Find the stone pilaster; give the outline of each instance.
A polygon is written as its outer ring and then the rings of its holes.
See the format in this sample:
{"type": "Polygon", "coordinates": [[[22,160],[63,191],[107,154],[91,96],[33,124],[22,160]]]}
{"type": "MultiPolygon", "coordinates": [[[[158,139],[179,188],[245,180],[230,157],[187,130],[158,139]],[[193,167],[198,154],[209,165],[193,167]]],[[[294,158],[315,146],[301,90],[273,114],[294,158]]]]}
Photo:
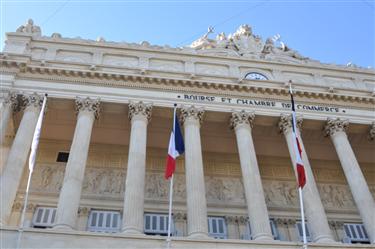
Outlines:
{"type": "Polygon", "coordinates": [[[371,242],[371,243],[375,243],[375,203],[365,179],[347,137],[346,130],[349,124],[348,120],[343,120],[336,118],[338,119],[328,119],[325,128],[325,135],[330,136],[335,148],[348,183],[353,197],[371,242]]]}
{"type": "Polygon", "coordinates": [[[243,111],[239,112],[233,112],[230,121],[230,126],[235,132],[239,154],[244,188],[248,212],[252,234],[252,238],[255,240],[272,240],[273,238],[269,222],[269,218],[266,204],[258,165],[253,141],[251,131],[252,123],[254,119],[254,114],[243,111]]]}
{"type": "MultiPolygon", "coordinates": [[[[329,227],[327,218],[314,177],[300,133],[302,123],[302,119],[298,117],[297,122],[298,124],[296,134],[299,140],[300,145],[302,149],[302,159],[305,170],[306,178],[306,184],[303,189],[303,199],[305,211],[306,218],[308,222],[311,229],[312,239],[315,242],[324,242],[329,243],[334,241],[331,231],[329,227]]],[[[282,115],[280,119],[279,125],[280,131],[284,133],[291,159],[294,172],[297,177],[296,162],[294,141],[292,130],[292,119],[290,115],[282,115]]]]}
{"type": "Polygon", "coordinates": [[[43,97],[35,93],[30,95],[25,96],[21,104],[24,111],[24,113],[8,156],[2,175],[0,177],[0,188],[3,192],[1,200],[0,219],[0,224],[7,224],[11,211],[12,206],[15,199],[22,175],[24,167],[26,163],[32,140],[33,135],[42,103],[43,97]]]}
{"type": "Polygon", "coordinates": [[[236,216],[225,216],[225,220],[227,227],[227,231],[228,239],[238,239],[240,238],[239,231],[238,223],[237,218],[236,216]]]}
{"type": "Polygon", "coordinates": [[[100,103],[98,99],[94,100],[89,98],[82,99],[78,97],[76,100],[77,122],[71,147],[68,161],[66,167],[63,183],[59,198],[56,215],[55,229],[76,229],[77,219],[84,175],[88,154],[92,130],[93,124],[96,117],[98,117],[100,110],[100,103]]]}
{"type": "Polygon", "coordinates": [[[173,215],[173,218],[175,226],[175,236],[186,236],[187,233],[186,228],[186,223],[187,215],[184,213],[182,213],[178,212],[173,215]]]}
{"type": "Polygon", "coordinates": [[[249,220],[248,216],[237,216],[237,220],[239,232],[240,239],[249,240],[251,239],[250,235],[251,236],[249,228],[249,220]]]}
{"type": "Polygon", "coordinates": [[[180,108],[180,118],[184,125],[185,143],[185,164],[187,207],[187,214],[188,236],[193,237],[208,237],[207,208],[203,165],[200,132],[200,124],[202,121],[204,111],[193,106],[180,108]]]}
{"type": "Polygon", "coordinates": [[[124,233],[131,233],[138,234],[143,233],[144,221],[144,194],[145,182],[146,160],[147,134],[147,125],[151,118],[152,106],[141,102],[130,103],[128,116],[131,122],[131,130],[129,148],[127,170],[124,198],[123,225],[122,228],[124,233]]]}
{"type": "Polygon", "coordinates": [[[0,111],[0,118],[1,116],[0,123],[0,144],[3,145],[5,140],[5,137],[10,117],[12,113],[12,111],[17,111],[19,108],[19,99],[16,93],[12,92],[10,92],[7,96],[2,103],[0,111]]]}
{"type": "Polygon", "coordinates": [[[84,231],[85,231],[88,223],[89,214],[91,209],[90,207],[79,207],[78,212],[77,230],[84,231]]]}

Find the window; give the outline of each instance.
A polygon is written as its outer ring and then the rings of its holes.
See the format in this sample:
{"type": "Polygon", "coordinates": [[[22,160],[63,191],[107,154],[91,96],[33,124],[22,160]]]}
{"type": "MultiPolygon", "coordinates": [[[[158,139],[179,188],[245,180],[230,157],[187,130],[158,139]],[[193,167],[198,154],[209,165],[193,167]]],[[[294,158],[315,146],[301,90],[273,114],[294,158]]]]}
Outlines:
{"type": "Polygon", "coordinates": [[[32,227],[37,228],[51,228],[53,225],[55,221],[56,211],[58,209],[51,207],[37,207],[34,213],[32,223],[32,227]]]}
{"type": "MultiPolygon", "coordinates": [[[[275,221],[272,219],[270,219],[270,225],[272,234],[275,240],[278,240],[279,238],[279,234],[276,225],[275,221]]],[[[246,240],[251,240],[252,238],[250,222],[247,222],[247,234],[245,234],[241,235],[241,239],[246,240]]]]}
{"type": "Polygon", "coordinates": [[[344,225],[344,229],[346,237],[344,238],[344,242],[351,243],[356,243],[369,244],[370,242],[368,236],[364,227],[363,224],[345,223],[344,225]]]}
{"type": "Polygon", "coordinates": [[[96,210],[92,210],[90,213],[88,223],[88,231],[95,232],[115,233],[120,231],[121,217],[120,212],[118,211],[112,211],[96,210]]]}
{"type": "Polygon", "coordinates": [[[65,163],[68,162],[69,154],[69,152],[59,152],[57,156],[56,162],[61,162],[65,163]]]}
{"type": "MultiPolygon", "coordinates": [[[[302,223],[301,221],[297,221],[296,223],[296,227],[299,237],[300,241],[303,241],[303,236],[302,223]]],[[[309,229],[307,222],[305,222],[306,238],[308,242],[312,242],[311,237],[309,229]]]]}
{"type": "MultiPolygon", "coordinates": [[[[158,235],[167,236],[168,234],[168,216],[169,215],[165,214],[146,213],[144,216],[144,230],[145,234],[150,235],[158,235]]],[[[171,229],[171,233],[173,233],[174,229],[173,221],[172,220],[171,229]]]]}
{"type": "Polygon", "coordinates": [[[223,217],[208,217],[208,228],[209,236],[218,239],[226,239],[227,237],[227,232],[225,220],[223,217]]]}

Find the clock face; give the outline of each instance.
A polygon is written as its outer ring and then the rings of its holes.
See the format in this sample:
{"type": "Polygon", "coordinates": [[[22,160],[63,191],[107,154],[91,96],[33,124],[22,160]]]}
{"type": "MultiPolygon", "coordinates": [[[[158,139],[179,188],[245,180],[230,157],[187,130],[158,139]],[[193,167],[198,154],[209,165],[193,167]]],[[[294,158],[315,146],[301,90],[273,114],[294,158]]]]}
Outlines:
{"type": "Polygon", "coordinates": [[[252,73],[248,73],[245,77],[245,79],[254,80],[268,80],[268,78],[262,74],[254,72],[250,72],[252,73]]]}

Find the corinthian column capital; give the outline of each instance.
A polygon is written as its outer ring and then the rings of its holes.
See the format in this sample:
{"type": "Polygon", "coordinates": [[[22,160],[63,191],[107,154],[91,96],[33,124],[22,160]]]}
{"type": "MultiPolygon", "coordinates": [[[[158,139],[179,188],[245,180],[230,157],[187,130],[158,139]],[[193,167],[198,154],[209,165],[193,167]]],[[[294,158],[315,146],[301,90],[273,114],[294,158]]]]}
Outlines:
{"type": "Polygon", "coordinates": [[[340,132],[341,131],[346,132],[347,129],[349,125],[349,121],[347,120],[343,120],[339,118],[333,119],[334,118],[329,118],[327,121],[325,126],[324,129],[325,136],[331,136],[335,134],[336,132],[340,132]]]}
{"type": "MultiPolygon", "coordinates": [[[[280,131],[280,133],[285,133],[291,129],[292,129],[292,115],[290,114],[282,114],[280,117],[279,123],[278,124],[280,131]]],[[[303,121],[302,117],[298,116],[296,118],[297,125],[296,123],[297,128],[301,131],[302,127],[302,123],[303,121]]]]}
{"type": "Polygon", "coordinates": [[[129,110],[128,114],[129,120],[133,120],[131,119],[136,115],[143,115],[147,118],[148,122],[151,120],[152,109],[152,105],[150,104],[146,104],[141,101],[139,102],[130,102],[129,105],[129,110]]]}
{"type": "Polygon", "coordinates": [[[375,136],[375,123],[374,121],[370,127],[369,135],[369,139],[371,140],[374,140],[375,136]]]}
{"type": "Polygon", "coordinates": [[[190,107],[183,106],[180,110],[180,119],[182,123],[184,123],[186,119],[191,117],[197,120],[201,123],[203,120],[204,113],[204,109],[202,108],[197,108],[194,106],[188,106],[190,107]]]}
{"type": "Polygon", "coordinates": [[[39,108],[42,106],[43,102],[43,96],[36,93],[32,93],[34,94],[23,94],[21,98],[22,98],[22,101],[19,102],[20,109],[25,109],[30,107],[39,108]]]}
{"type": "Polygon", "coordinates": [[[243,110],[241,111],[234,112],[231,114],[230,123],[230,127],[231,129],[235,129],[238,125],[244,124],[251,125],[249,126],[253,127],[253,121],[255,117],[254,113],[249,113],[243,110]]]}
{"type": "Polygon", "coordinates": [[[93,112],[96,119],[100,118],[99,117],[100,111],[100,99],[90,99],[89,97],[83,98],[81,98],[77,97],[75,101],[76,107],[76,112],[77,114],[82,111],[93,112]]]}
{"type": "Polygon", "coordinates": [[[15,92],[9,92],[9,94],[5,97],[4,102],[5,105],[10,105],[10,106],[14,112],[15,112],[19,111],[20,105],[20,98],[19,98],[17,93],[15,92]]]}

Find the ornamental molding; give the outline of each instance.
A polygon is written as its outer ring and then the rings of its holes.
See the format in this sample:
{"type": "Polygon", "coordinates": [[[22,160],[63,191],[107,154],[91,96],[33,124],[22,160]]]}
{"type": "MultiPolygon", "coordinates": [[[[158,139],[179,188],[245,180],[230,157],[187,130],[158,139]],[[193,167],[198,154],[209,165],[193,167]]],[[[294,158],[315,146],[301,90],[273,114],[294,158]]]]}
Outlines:
{"type": "Polygon", "coordinates": [[[255,114],[254,113],[250,113],[243,110],[242,111],[234,112],[232,112],[230,120],[230,127],[231,129],[235,129],[238,126],[243,124],[248,125],[252,128],[253,127],[253,123],[255,116],[255,114]]]}
{"type": "Polygon", "coordinates": [[[324,132],[325,136],[331,136],[338,132],[346,132],[348,128],[349,124],[349,121],[345,119],[345,120],[338,118],[334,119],[328,118],[326,124],[324,128],[324,132]]]}
{"type": "MultiPolygon", "coordinates": [[[[280,132],[285,134],[291,130],[292,128],[292,115],[290,114],[282,114],[278,123],[278,125],[280,132]]],[[[303,120],[301,116],[297,116],[296,119],[297,124],[296,125],[301,133],[303,120]]]]}
{"type": "Polygon", "coordinates": [[[88,112],[92,112],[94,115],[95,119],[97,119],[99,118],[100,110],[100,99],[92,99],[88,97],[84,98],[77,97],[75,101],[76,106],[75,106],[77,115],[78,114],[84,111],[88,112]]]}
{"type": "Polygon", "coordinates": [[[188,118],[192,118],[196,120],[200,123],[202,123],[204,115],[204,108],[198,108],[193,105],[191,106],[185,106],[181,107],[179,111],[180,113],[180,119],[181,123],[184,123],[188,118]]]}
{"type": "MultiPolygon", "coordinates": [[[[275,98],[271,95],[281,96],[282,95],[286,97],[289,95],[285,82],[273,81],[269,81],[270,84],[261,86],[258,82],[249,81],[249,84],[238,84],[238,79],[231,77],[225,77],[231,81],[223,84],[219,82],[223,80],[199,80],[195,78],[191,79],[186,73],[181,73],[185,78],[165,77],[155,76],[142,74],[141,69],[132,69],[135,73],[126,74],[85,70],[69,69],[30,65],[24,62],[17,62],[0,59],[1,65],[5,65],[0,71],[4,71],[14,72],[11,68],[17,68],[16,73],[18,78],[31,79],[36,80],[41,79],[71,83],[88,84],[117,87],[122,87],[124,86],[138,88],[159,89],[174,89],[189,88],[189,91],[196,91],[202,93],[216,93],[219,91],[228,95],[240,95],[235,93],[246,93],[265,94],[270,95],[270,98],[275,98]]],[[[315,90],[295,89],[295,96],[311,99],[335,101],[340,101],[352,103],[354,102],[368,104],[375,104],[375,96],[373,92],[366,95],[353,95],[353,91],[343,90],[336,90],[333,94],[328,88],[318,87],[315,90]]],[[[294,82],[294,86],[306,87],[305,86],[294,82]]]]}
{"type": "Polygon", "coordinates": [[[148,122],[152,121],[151,120],[152,109],[152,105],[150,104],[146,104],[141,101],[139,102],[130,102],[129,105],[128,117],[130,121],[132,120],[134,116],[139,115],[145,116],[148,122]]]}

